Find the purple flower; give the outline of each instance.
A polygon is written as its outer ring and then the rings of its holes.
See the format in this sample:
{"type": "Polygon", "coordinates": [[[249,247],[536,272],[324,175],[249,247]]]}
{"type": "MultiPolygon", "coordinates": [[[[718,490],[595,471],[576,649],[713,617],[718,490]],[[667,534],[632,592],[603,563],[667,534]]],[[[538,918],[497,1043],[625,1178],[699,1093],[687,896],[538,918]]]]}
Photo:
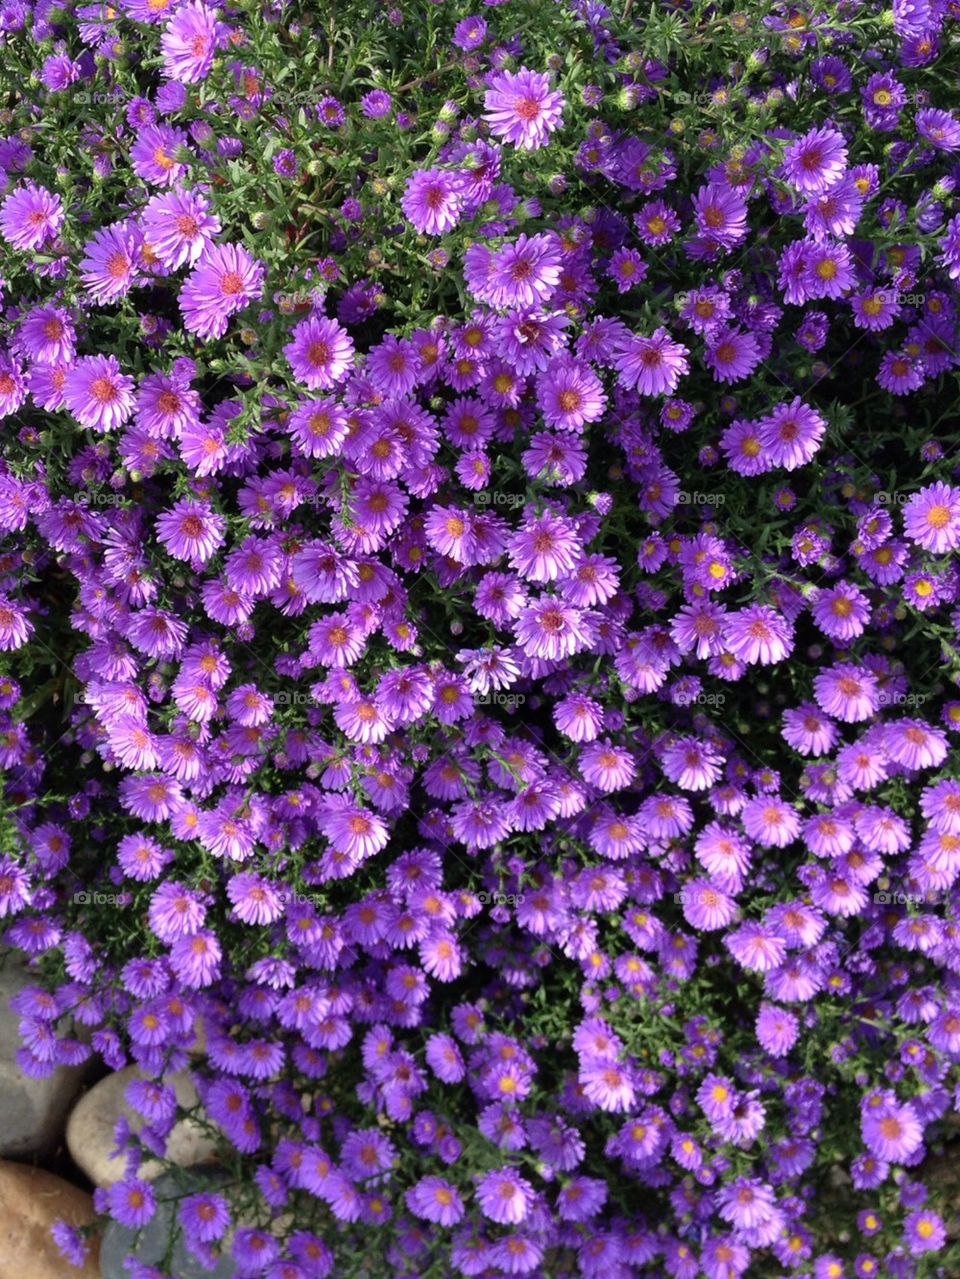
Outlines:
{"type": "Polygon", "coordinates": [[[492,76],[484,97],[485,119],[495,137],[501,138],[523,150],[535,150],[545,145],[549,137],[561,124],[565,99],[559,91],[551,90],[549,76],[521,66],[517,72],[502,71],[492,76]]]}
{"type": "Polygon", "coordinates": [[[41,187],[30,183],[15,188],[7,194],[0,206],[0,233],[9,245],[24,251],[41,249],[48,241],[56,238],[62,228],[65,216],[60,197],[41,187]]]}
{"type": "Polygon", "coordinates": [[[134,1178],[125,1178],[112,1185],[107,1192],[107,1201],[111,1215],[123,1226],[136,1230],[147,1224],[152,1218],[156,1210],[155,1194],[150,1183],[134,1178]]]}
{"type": "Polygon", "coordinates": [[[462,184],[457,175],[448,171],[434,168],[416,171],[408,180],[401,204],[405,215],[420,234],[441,235],[453,229],[460,220],[465,202],[462,184]]]}
{"type": "Polygon", "coordinates": [[[522,1223],[530,1213],[533,1201],[533,1188],[527,1180],[512,1170],[504,1169],[485,1174],[477,1183],[477,1200],[483,1214],[490,1220],[499,1225],[514,1225],[522,1223]]]}
{"type": "Polygon", "coordinates": [[[114,355],[104,355],[84,357],[77,361],[67,379],[64,394],[65,405],[82,426],[101,432],[113,430],[123,425],[134,411],[134,378],[122,373],[120,364],[114,355]]]}
{"type": "Polygon", "coordinates": [[[924,1209],[919,1209],[909,1214],[905,1222],[905,1232],[908,1248],[912,1256],[919,1256],[927,1252],[938,1252],[943,1249],[946,1241],[946,1229],[942,1218],[936,1212],[924,1209]]]}
{"type": "Polygon", "coordinates": [[[725,249],[730,249],[743,240],[747,233],[747,205],[738,192],[722,184],[710,183],[700,191],[694,199],[694,208],[697,228],[702,236],[714,241],[725,249]]]}
{"type": "Polygon", "coordinates": [[[469,17],[460,21],[455,28],[452,40],[455,46],[466,52],[470,52],[482,45],[486,37],[488,27],[486,21],[480,17],[469,17]]]}
{"type": "Polygon", "coordinates": [[[628,389],[635,388],[645,396],[673,395],[681,377],[689,371],[687,348],[672,340],[667,330],[660,328],[650,338],[633,334],[616,349],[614,364],[621,384],[628,389]]]}
{"type": "Polygon", "coordinates": [[[345,379],[353,361],[354,351],[353,341],[337,321],[324,318],[310,318],[297,325],[292,331],[292,340],[283,349],[296,378],[312,390],[332,388],[345,379]]]}
{"type": "Polygon", "coordinates": [[[405,1197],[408,1208],[419,1218],[445,1227],[456,1225],[464,1216],[464,1206],[460,1195],[455,1187],[441,1177],[429,1176],[423,1178],[407,1191],[405,1197]]]}
{"type": "Polygon", "coordinates": [[[900,1162],[911,1157],[921,1148],[923,1141],[923,1130],[911,1102],[899,1103],[890,1094],[875,1093],[867,1097],[861,1108],[861,1130],[864,1142],[874,1156],[886,1162],[900,1162]]]}
{"type": "Polygon", "coordinates": [[[115,301],[127,293],[138,275],[138,254],[139,238],[124,222],[100,229],[84,247],[84,256],[80,265],[80,276],[88,292],[95,301],[102,303],[115,301]]]}
{"type": "Polygon", "coordinates": [[[227,1201],[220,1195],[209,1193],[199,1193],[182,1198],[178,1206],[178,1218],[189,1243],[210,1243],[222,1238],[229,1227],[231,1218],[227,1201]]]}
{"type": "Polygon", "coordinates": [[[265,267],[239,245],[221,244],[207,244],[180,291],[179,302],[186,329],[202,338],[222,337],[227,330],[229,318],[262,295],[265,267]]]}
{"type": "Polygon", "coordinates": [[[915,119],[918,135],[936,149],[949,152],[960,150],[960,122],[950,112],[932,108],[918,110],[915,119]]]}
{"type": "Polygon", "coordinates": [[[210,201],[199,192],[178,189],[151,197],[143,209],[142,220],[146,240],[162,264],[173,272],[185,265],[193,266],[221,229],[220,219],[210,212],[210,201]]]}
{"type": "Polygon", "coordinates": [[[847,163],[847,149],[841,134],[833,127],[813,129],[787,146],[784,155],[784,169],[787,180],[804,194],[818,194],[827,189],[844,174],[847,163]]]}
{"type": "Polygon", "coordinates": [[[167,24],[161,38],[164,72],[170,80],[186,83],[195,83],[208,76],[219,41],[227,34],[227,29],[217,18],[217,10],[208,6],[200,0],[188,0],[179,6],[167,24]]]}
{"type": "Polygon", "coordinates": [[[381,119],[390,115],[393,103],[391,95],[383,90],[373,90],[364,95],[361,101],[361,109],[366,117],[372,119],[381,119]]]}
{"type": "Polygon", "coordinates": [[[157,535],[160,542],[173,557],[202,566],[213,556],[223,543],[225,522],[206,505],[185,499],[177,503],[172,509],[161,514],[157,520],[157,535]]]}

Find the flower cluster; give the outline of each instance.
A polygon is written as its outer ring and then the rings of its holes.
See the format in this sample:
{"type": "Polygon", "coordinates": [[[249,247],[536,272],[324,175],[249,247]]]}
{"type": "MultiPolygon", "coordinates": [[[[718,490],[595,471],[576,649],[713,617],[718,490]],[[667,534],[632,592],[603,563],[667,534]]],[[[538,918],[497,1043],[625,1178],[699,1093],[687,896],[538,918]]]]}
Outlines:
{"type": "MultiPolygon", "coordinates": [[[[37,976],[17,1005],[28,1074],[88,1060],[141,1068],[115,1136],[125,1175],[95,1196],[98,1210],[138,1230],[159,1208],[144,1159],[160,1159],[182,1110],[168,1075],[189,1069],[229,1183],[180,1197],[174,1227],[201,1265],[231,1255],[238,1279],[464,1275],[605,1279],[923,1279],[959,1263],[948,1205],[923,1170],[960,1106],[960,776],[950,748],[960,727],[960,474],[956,453],[960,122],[944,89],[956,71],[955,6],[927,0],[731,9],[487,0],[482,17],[455,0],[382,7],[124,0],[117,6],[12,2],[0,13],[0,204],[0,765],[0,919],[37,976]]],[[[84,1257],[80,1233],[57,1226],[65,1257],[84,1257]]],[[[131,1279],[169,1279],[164,1271],[131,1259],[131,1279]]]]}

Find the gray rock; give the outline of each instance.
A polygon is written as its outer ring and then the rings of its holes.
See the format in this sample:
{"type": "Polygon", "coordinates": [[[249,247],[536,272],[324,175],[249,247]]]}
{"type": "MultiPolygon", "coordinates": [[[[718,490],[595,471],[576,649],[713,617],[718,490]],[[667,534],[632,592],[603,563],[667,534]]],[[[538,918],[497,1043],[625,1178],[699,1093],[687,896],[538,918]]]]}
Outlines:
{"type": "Polygon", "coordinates": [[[205,1269],[188,1254],[179,1235],[171,1253],[170,1248],[174,1232],[177,1201],[185,1195],[215,1188],[226,1178],[214,1171],[201,1173],[197,1170],[186,1170],[177,1175],[163,1174],[154,1182],[157,1201],[157,1210],[152,1220],[139,1234],[112,1221],[106,1226],[100,1250],[101,1279],[129,1279],[129,1270],[124,1267],[124,1259],[131,1254],[142,1264],[159,1266],[179,1279],[233,1279],[236,1273],[234,1264],[230,1256],[222,1257],[214,1270],[205,1269]]]}
{"type": "MultiPolygon", "coordinates": [[[[124,1158],[113,1158],[115,1124],[122,1113],[136,1132],[143,1126],[143,1118],[130,1108],[125,1101],[125,1091],[131,1081],[141,1076],[138,1068],[131,1066],[107,1076],[100,1081],[81,1098],[70,1115],[66,1131],[67,1146],[73,1159],[95,1185],[103,1187],[113,1184],[125,1175],[124,1158]]],[[[198,1124],[189,1119],[178,1121],[167,1141],[167,1158],[184,1168],[210,1161],[216,1148],[198,1124]]],[[[198,1098],[195,1088],[187,1072],[176,1072],[164,1080],[175,1088],[179,1104],[188,1110],[197,1104],[198,1098]]],[[[140,1178],[154,1180],[164,1167],[158,1160],[146,1159],[140,1169],[140,1178]]]]}
{"type": "Polygon", "coordinates": [[[18,1027],[20,1016],[9,1008],[9,1000],[28,987],[40,985],[37,977],[26,970],[21,960],[12,952],[0,953],[0,1126],[0,1158],[18,1158],[51,1153],[61,1142],[68,1109],[80,1088],[84,1067],[59,1067],[49,1078],[37,1079],[26,1076],[16,1062],[16,1054],[21,1045],[18,1027]]]}

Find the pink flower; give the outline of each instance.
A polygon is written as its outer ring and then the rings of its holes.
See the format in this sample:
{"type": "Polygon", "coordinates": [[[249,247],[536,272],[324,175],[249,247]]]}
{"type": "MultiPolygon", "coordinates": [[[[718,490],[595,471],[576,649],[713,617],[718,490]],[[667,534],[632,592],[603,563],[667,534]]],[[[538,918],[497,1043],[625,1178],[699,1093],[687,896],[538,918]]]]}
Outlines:
{"type": "Polygon", "coordinates": [[[548,141],[549,135],[560,126],[565,102],[562,92],[550,90],[550,77],[521,66],[517,72],[503,71],[493,76],[484,98],[485,113],[483,118],[489,123],[492,134],[525,150],[539,149],[548,141]]]}

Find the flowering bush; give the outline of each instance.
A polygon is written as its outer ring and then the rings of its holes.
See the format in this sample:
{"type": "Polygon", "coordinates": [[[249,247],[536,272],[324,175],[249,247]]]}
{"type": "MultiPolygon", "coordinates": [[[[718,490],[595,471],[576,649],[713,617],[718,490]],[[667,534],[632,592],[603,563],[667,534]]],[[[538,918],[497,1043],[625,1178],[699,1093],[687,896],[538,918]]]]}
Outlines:
{"type": "MultiPolygon", "coordinates": [[[[956,370],[960,121],[947,107],[959,69],[952,0],[868,4],[607,6],[595,0],[335,6],[124,0],[117,6],[10,0],[0,12],[0,310],[1,764],[0,917],[38,979],[18,1002],[28,1074],[87,1059],[142,1069],[127,1095],[144,1126],[116,1129],[126,1172],[96,1203],[126,1227],[149,1222],[158,1196],[141,1172],[183,1114],[165,1075],[189,1067],[227,1181],[177,1200],[177,1230],[202,1264],[226,1251],[240,1276],[479,1276],[860,1279],[957,1274],[950,1205],[923,1174],[960,1102],[960,779],[948,736],[960,729],[956,370]]],[[[81,1258],[84,1239],[60,1226],[63,1255],[81,1258]]],[[[131,1261],[133,1279],[166,1273],[131,1261]]]]}

